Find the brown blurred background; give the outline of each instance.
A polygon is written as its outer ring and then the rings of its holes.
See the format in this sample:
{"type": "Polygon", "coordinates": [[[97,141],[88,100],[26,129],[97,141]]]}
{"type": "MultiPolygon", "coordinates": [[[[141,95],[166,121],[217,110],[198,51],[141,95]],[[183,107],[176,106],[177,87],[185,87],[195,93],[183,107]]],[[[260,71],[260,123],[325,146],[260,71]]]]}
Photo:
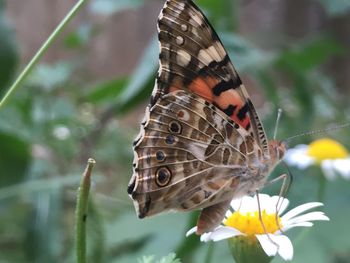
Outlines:
{"type": "MultiPolygon", "coordinates": [[[[258,46],[268,50],[278,45],[290,44],[295,40],[307,38],[309,34],[327,31],[349,50],[350,43],[350,16],[349,12],[339,16],[328,16],[324,7],[318,0],[241,0],[239,7],[239,33],[250,40],[258,46]],[[284,35],[287,39],[278,39],[284,35]]],[[[144,48],[156,31],[156,18],[163,4],[164,0],[146,0],[143,5],[139,8],[122,11],[110,16],[98,15],[89,12],[89,6],[82,11],[69,27],[73,28],[78,24],[78,20],[98,25],[98,36],[93,38],[84,57],[86,69],[93,80],[129,75],[136,66],[144,48]]],[[[21,59],[22,64],[26,63],[76,1],[70,0],[66,1],[56,0],[12,0],[7,2],[7,14],[15,28],[20,45],[21,59]]],[[[330,74],[335,76],[337,84],[345,91],[350,93],[350,51],[344,56],[338,57],[327,64],[330,74]]],[[[45,61],[54,61],[72,56],[62,49],[59,41],[48,52],[45,57],[45,61]]]]}

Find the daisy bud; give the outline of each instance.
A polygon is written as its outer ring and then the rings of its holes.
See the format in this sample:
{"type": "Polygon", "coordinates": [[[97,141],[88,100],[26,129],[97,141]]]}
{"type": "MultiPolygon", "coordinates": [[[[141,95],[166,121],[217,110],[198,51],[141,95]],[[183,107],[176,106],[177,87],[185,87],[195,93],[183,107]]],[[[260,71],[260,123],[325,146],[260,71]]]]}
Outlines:
{"type": "Polygon", "coordinates": [[[237,236],[232,238],[228,239],[229,248],[234,258],[236,263],[249,263],[254,262],[265,263],[269,263],[275,256],[268,256],[262,248],[258,240],[253,236],[237,236]]]}

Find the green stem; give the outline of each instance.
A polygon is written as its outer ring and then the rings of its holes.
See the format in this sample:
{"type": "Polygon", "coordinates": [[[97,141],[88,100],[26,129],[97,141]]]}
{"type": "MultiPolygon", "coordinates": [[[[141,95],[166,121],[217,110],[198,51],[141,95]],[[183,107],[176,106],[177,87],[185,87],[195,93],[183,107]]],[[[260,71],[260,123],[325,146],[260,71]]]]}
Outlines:
{"type": "Polygon", "coordinates": [[[326,179],[324,175],[320,174],[318,176],[319,180],[317,196],[319,198],[317,199],[319,202],[323,202],[325,196],[326,184],[326,179]]]}
{"type": "Polygon", "coordinates": [[[206,254],[205,263],[211,263],[212,261],[214,249],[214,242],[210,242],[209,245],[208,249],[206,254]]]}
{"type": "Polygon", "coordinates": [[[79,0],[70,11],[64,18],[57,27],[47,39],[23,70],[6,93],[0,102],[0,109],[5,105],[11,96],[19,87],[30,73],[41,58],[56,39],[71,20],[81,8],[88,0],[79,0]]]}
{"type": "Polygon", "coordinates": [[[77,263],[86,263],[86,225],[88,202],[89,193],[91,181],[91,172],[95,162],[91,157],[88,161],[87,165],[82,177],[78,191],[77,197],[76,214],[76,220],[75,224],[76,232],[76,255],[77,263]]]}

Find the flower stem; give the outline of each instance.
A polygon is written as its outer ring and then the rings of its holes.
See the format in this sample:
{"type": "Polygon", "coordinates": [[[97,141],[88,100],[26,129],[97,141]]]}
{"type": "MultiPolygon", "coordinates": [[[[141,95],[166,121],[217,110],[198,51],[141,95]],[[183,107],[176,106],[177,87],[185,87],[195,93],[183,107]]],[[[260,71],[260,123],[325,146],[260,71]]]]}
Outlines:
{"type": "Polygon", "coordinates": [[[208,246],[208,249],[206,254],[205,263],[211,263],[212,261],[214,249],[214,242],[210,242],[208,246]]]}
{"type": "Polygon", "coordinates": [[[317,197],[319,199],[316,199],[320,202],[323,202],[325,196],[326,184],[326,180],[325,176],[321,175],[317,177],[319,178],[317,197]]]}
{"type": "Polygon", "coordinates": [[[41,58],[56,39],[71,20],[81,8],[88,0],[79,0],[73,7],[60,23],[57,27],[46,40],[34,56],[26,66],[20,74],[6,93],[0,102],[0,109],[7,103],[9,99],[19,87],[30,73],[41,58]]]}
{"type": "Polygon", "coordinates": [[[86,263],[86,225],[88,202],[89,193],[91,181],[91,175],[92,169],[96,161],[90,158],[88,161],[87,165],[82,177],[78,191],[77,197],[76,214],[76,223],[75,221],[76,235],[76,263],[86,263]]]}

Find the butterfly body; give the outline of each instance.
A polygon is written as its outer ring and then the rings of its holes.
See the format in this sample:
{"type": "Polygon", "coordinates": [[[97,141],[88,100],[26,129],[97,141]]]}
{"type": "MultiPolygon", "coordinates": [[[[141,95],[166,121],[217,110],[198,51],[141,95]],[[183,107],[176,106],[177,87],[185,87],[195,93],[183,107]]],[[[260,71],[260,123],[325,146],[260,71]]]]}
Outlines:
{"type": "Polygon", "coordinates": [[[137,213],[140,218],[160,213],[167,210],[179,210],[186,211],[202,209],[197,225],[197,234],[209,231],[220,223],[232,199],[257,190],[263,186],[270,171],[284,154],[284,145],[274,141],[268,143],[262,126],[253,105],[220,40],[200,10],[189,0],[168,0],[161,12],[158,22],[160,49],[160,67],[151,100],[142,123],[140,133],[134,142],[134,172],[128,187],[128,192],[133,200],[137,213]]]}

